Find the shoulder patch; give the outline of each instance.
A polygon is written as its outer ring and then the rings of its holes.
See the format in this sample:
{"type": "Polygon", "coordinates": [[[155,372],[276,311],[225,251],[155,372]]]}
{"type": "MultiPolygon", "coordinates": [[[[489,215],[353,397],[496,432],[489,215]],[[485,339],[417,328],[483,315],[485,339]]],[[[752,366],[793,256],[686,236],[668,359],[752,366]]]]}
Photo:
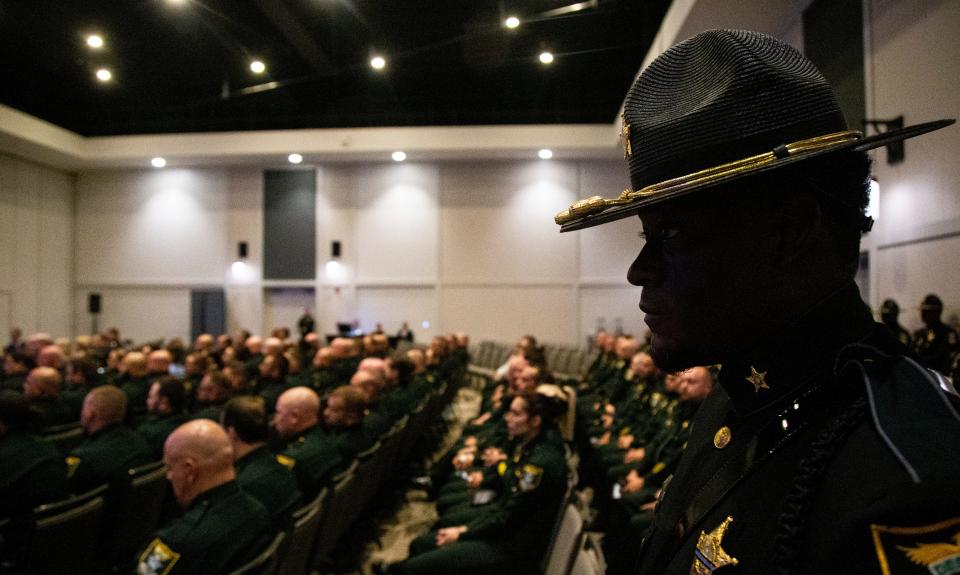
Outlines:
{"type": "Polygon", "coordinates": [[[506,462],[504,461],[500,461],[497,466],[497,471],[498,475],[503,476],[506,472],[508,467],[506,462]]]}
{"type": "Polygon", "coordinates": [[[179,559],[181,555],[174,551],[161,540],[156,537],[147,547],[139,559],[137,567],[137,575],[164,575],[168,574],[179,559]]]}
{"type": "Polygon", "coordinates": [[[80,463],[81,459],[76,456],[68,455],[65,459],[66,464],[67,468],[67,474],[68,478],[73,476],[76,470],[80,463]]]}
{"type": "Polygon", "coordinates": [[[530,464],[526,464],[516,471],[518,478],[518,486],[521,491],[526,492],[533,491],[539,486],[543,473],[543,468],[530,464]]]}
{"type": "Polygon", "coordinates": [[[666,464],[663,462],[657,462],[653,467],[651,471],[652,474],[657,474],[661,472],[662,470],[666,468],[666,464]]]}
{"type": "Polygon", "coordinates": [[[947,575],[960,573],[960,516],[929,525],[907,527],[871,525],[872,536],[877,556],[883,575],[894,575],[904,573],[931,573],[937,575],[947,575]]]}
{"type": "Polygon", "coordinates": [[[279,463],[292,470],[296,464],[296,460],[288,456],[281,454],[277,454],[276,459],[279,463]]]}

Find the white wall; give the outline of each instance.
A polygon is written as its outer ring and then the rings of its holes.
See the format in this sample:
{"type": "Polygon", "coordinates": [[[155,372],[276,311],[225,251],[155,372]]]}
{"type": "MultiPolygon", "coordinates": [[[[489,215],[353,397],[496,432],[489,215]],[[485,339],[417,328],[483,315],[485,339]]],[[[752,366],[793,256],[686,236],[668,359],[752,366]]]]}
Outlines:
{"type": "MultiPolygon", "coordinates": [[[[871,256],[871,302],[875,309],[884,298],[897,298],[902,309],[901,322],[910,329],[921,326],[917,307],[924,295],[931,292],[939,294],[945,305],[945,317],[960,314],[960,165],[956,161],[960,153],[960,128],[955,125],[937,132],[906,141],[904,163],[888,166],[884,149],[873,152],[874,170],[880,184],[879,215],[875,229],[867,243],[871,256]]],[[[907,124],[960,116],[960,0],[915,0],[908,2],[889,0],[865,0],[868,80],[867,93],[868,117],[891,118],[902,114],[907,124]]]]}
{"type": "Polygon", "coordinates": [[[57,336],[69,336],[72,328],[73,224],[73,177],[65,173],[11,157],[0,156],[0,335],[5,343],[9,327],[21,327],[25,332],[46,331],[57,336]]]}
{"type": "MultiPolygon", "coordinates": [[[[189,289],[225,285],[228,309],[228,329],[246,328],[262,334],[281,324],[291,325],[307,305],[313,307],[321,330],[332,331],[337,322],[358,320],[367,331],[380,321],[390,333],[407,320],[421,337],[463,329],[481,339],[511,340],[529,331],[546,341],[573,344],[584,340],[601,314],[597,302],[610,298],[610,288],[622,288],[636,240],[637,221],[625,222],[596,233],[560,234],[552,216],[575,200],[596,193],[614,196],[627,184],[621,161],[508,161],[330,165],[317,168],[318,276],[315,282],[262,282],[262,177],[260,171],[243,168],[232,169],[86,172],[79,177],[77,202],[78,254],[76,313],[78,324],[85,332],[89,325],[84,303],[88,291],[103,293],[102,328],[113,324],[133,340],[189,335],[189,289]],[[230,271],[238,241],[249,243],[249,257],[239,275],[230,271]],[[339,275],[327,275],[330,241],[342,242],[339,275]],[[283,288],[315,288],[314,296],[290,298],[283,288]]],[[[641,328],[634,296],[623,311],[608,314],[611,326],[616,316],[633,332],[641,328]]]]}

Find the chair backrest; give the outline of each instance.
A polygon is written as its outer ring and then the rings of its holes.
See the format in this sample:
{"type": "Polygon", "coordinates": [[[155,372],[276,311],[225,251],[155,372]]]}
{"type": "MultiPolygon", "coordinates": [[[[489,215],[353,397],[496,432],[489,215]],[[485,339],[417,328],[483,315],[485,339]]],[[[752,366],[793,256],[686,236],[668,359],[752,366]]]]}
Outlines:
{"type": "Polygon", "coordinates": [[[573,562],[569,575],[600,575],[605,572],[604,569],[597,560],[595,553],[592,549],[588,549],[581,545],[573,562]]]}
{"type": "Polygon", "coordinates": [[[307,563],[310,558],[322,516],[322,512],[330,490],[324,488],[316,498],[305,506],[294,512],[294,525],[290,535],[286,556],[282,558],[278,571],[282,575],[301,575],[309,572],[307,563]]]}
{"type": "Polygon", "coordinates": [[[48,428],[43,430],[42,437],[52,443],[62,454],[66,455],[83,441],[83,429],[79,423],[63,425],[48,428]]]}
{"type": "Polygon", "coordinates": [[[322,512],[315,545],[311,560],[311,565],[315,566],[329,560],[343,532],[346,528],[349,516],[353,514],[353,496],[359,463],[355,460],[347,471],[339,475],[331,494],[322,512]]]}
{"type": "Polygon", "coordinates": [[[128,482],[116,486],[109,496],[107,524],[101,546],[102,553],[114,567],[122,567],[134,553],[149,541],[159,526],[168,486],[165,476],[166,470],[162,462],[157,461],[127,471],[128,482]]]}
{"type": "Polygon", "coordinates": [[[275,575],[279,563],[278,550],[286,537],[286,532],[280,531],[266,548],[248,563],[233,571],[230,575],[275,575]]]}
{"type": "Polygon", "coordinates": [[[558,530],[556,530],[547,555],[544,573],[551,575],[567,575],[579,546],[583,528],[583,518],[573,502],[565,504],[558,530]]]}
{"type": "Polygon", "coordinates": [[[107,486],[103,485],[93,490],[61,501],[40,506],[33,510],[32,518],[25,534],[24,544],[17,562],[21,572],[33,575],[67,573],[91,573],[96,553],[96,546],[102,523],[107,486]]]}

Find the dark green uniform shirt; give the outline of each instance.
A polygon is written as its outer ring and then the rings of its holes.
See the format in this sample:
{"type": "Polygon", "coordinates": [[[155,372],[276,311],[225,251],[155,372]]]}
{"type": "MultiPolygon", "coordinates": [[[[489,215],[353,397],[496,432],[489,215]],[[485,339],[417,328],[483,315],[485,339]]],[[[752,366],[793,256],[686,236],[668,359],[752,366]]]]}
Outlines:
{"type": "Polygon", "coordinates": [[[143,437],[124,425],[118,424],[103,429],[90,436],[70,452],[66,459],[71,485],[76,494],[86,491],[105,483],[111,483],[124,480],[128,470],[150,462],[152,459],[149,447],[143,437]]]}
{"type": "Polygon", "coordinates": [[[789,329],[767,339],[761,349],[723,365],[719,384],[696,413],[687,447],[672,479],[666,482],[653,524],[644,541],[640,574],[710,573],[708,563],[729,573],[805,573],[881,573],[881,565],[890,565],[889,573],[928,573],[931,546],[955,545],[960,531],[960,498],[954,486],[960,473],[960,431],[955,402],[941,393],[929,374],[900,353],[906,352],[883,325],[874,324],[853,283],[827,300],[789,329]],[[883,376],[865,378],[874,369],[883,376]],[[836,326],[826,333],[822,325],[836,326]]]}
{"type": "Polygon", "coordinates": [[[28,512],[36,506],[65,498],[68,492],[66,466],[63,457],[51,443],[29,433],[17,431],[9,433],[0,438],[0,518],[10,517],[28,512]]]}
{"type": "Polygon", "coordinates": [[[301,494],[291,470],[277,461],[275,457],[264,444],[235,461],[237,481],[243,490],[264,505],[271,517],[271,522],[275,530],[285,529],[292,522],[292,514],[301,500],[301,494]]]}
{"type": "Polygon", "coordinates": [[[176,428],[190,419],[188,415],[181,413],[177,413],[163,416],[155,414],[151,414],[143,423],[138,426],[136,430],[146,441],[154,459],[158,460],[162,459],[164,446],[166,439],[176,428]]]}
{"type": "Polygon", "coordinates": [[[318,425],[307,430],[287,445],[285,449],[277,455],[277,461],[289,468],[293,471],[301,491],[306,499],[311,499],[316,496],[333,473],[342,466],[342,462],[337,442],[322,430],[318,425]]]}
{"type": "Polygon", "coordinates": [[[229,573],[248,561],[268,544],[271,533],[268,513],[261,503],[242,491],[236,481],[230,481],[207,491],[197,497],[185,514],[157,532],[156,536],[139,555],[136,570],[137,575],[208,575],[229,573]]]}

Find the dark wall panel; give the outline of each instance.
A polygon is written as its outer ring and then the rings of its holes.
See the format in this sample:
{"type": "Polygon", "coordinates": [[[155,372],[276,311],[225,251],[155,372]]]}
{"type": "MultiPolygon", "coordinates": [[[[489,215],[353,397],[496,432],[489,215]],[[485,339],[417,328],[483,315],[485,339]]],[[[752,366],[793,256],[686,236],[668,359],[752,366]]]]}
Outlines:
{"type": "Polygon", "coordinates": [[[865,86],[862,0],[815,0],[804,13],[803,22],[805,55],[815,63],[834,89],[848,123],[851,129],[861,129],[865,113],[865,86]]]}
{"type": "Polygon", "coordinates": [[[316,215],[315,211],[316,175],[314,170],[297,171],[264,171],[264,279],[314,279],[316,275],[316,215]]]}

